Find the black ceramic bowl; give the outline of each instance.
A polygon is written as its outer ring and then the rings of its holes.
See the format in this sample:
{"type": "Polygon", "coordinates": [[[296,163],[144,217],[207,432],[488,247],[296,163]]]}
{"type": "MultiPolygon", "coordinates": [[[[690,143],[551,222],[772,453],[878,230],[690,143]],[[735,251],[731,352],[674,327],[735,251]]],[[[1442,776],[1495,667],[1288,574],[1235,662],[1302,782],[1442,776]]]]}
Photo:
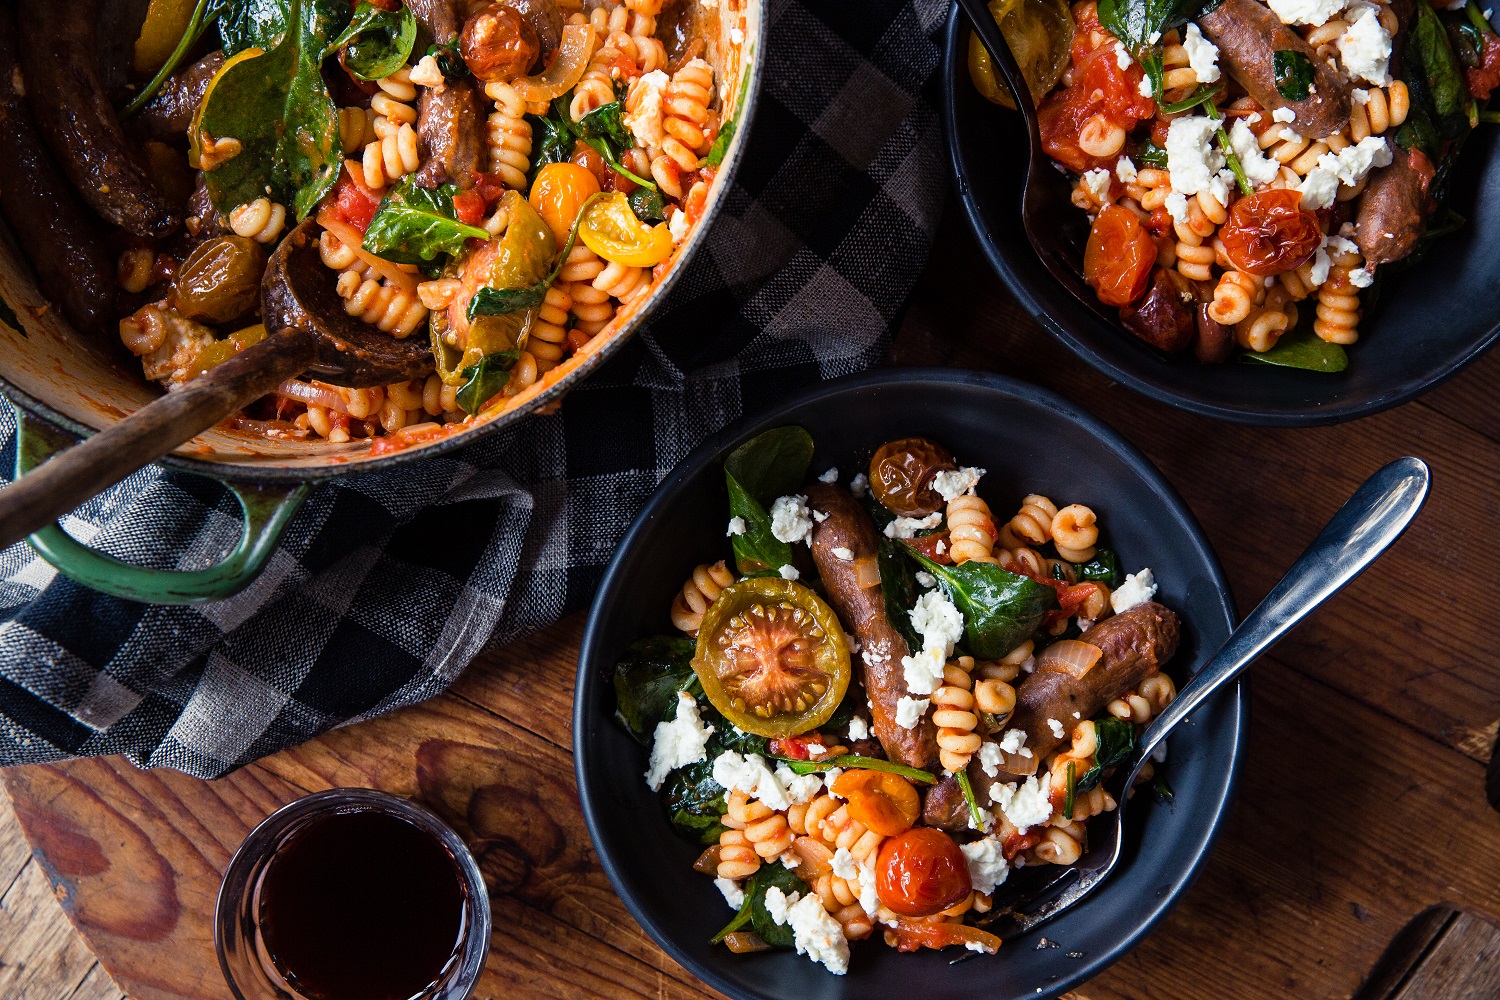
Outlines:
{"type": "MultiPolygon", "coordinates": [[[[955,4],[946,29],[943,102],[948,149],[961,201],[983,250],[1011,291],[1050,332],[1090,365],[1136,391],[1190,411],[1237,422],[1283,426],[1332,423],[1366,415],[1409,401],[1450,377],[1488,348],[1500,333],[1500,300],[1493,294],[1500,277],[1500,129],[1482,126],[1468,139],[1455,175],[1453,205],[1468,221],[1462,230],[1439,240],[1424,260],[1382,281],[1379,302],[1366,312],[1345,373],[1321,374],[1250,363],[1202,365],[1188,355],[1168,356],[1144,344],[1117,324],[1084,307],[1045,270],[1022,230],[1019,206],[1027,159],[1025,129],[1019,115],[984,100],[972,86],[965,63],[970,27],[955,4]]],[[[1073,211],[1076,228],[1069,231],[1080,267],[1089,224],[1083,211],[1073,211]]],[[[1071,194],[1062,173],[1042,178],[1066,205],[1071,194]]]]}
{"type": "Polygon", "coordinates": [[[574,743],[578,784],[584,815],[602,864],[631,913],[664,950],[709,985],[736,998],[902,998],[925,996],[995,1000],[1052,997],[1098,973],[1141,939],[1189,885],[1208,853],[1232,797],[1247,719],[1241,690],[1227,690],[1172,738],[1167,772],[1177,795],[1171,804],[1139,803],[1120,870],[1084,903],[1038,931],[1006,942],[999,955],[951,965],[952,952],[901,954],[874,940],[854,944],[849,975],[839,978],[791,951],[738,956],[707,942],[732,915],[710,880],[690,867],[702,848],[677,837],[643,778],[648,756],[613,719],[612,667],[630,642],[642,636],[671,633],[668,604],[695,564],[729,555],[724,531],[728,516],[720,459],[736,446],[767,428],[798,423],[815,439],[814,473],[836,464],[849,477],[852,457],[896,436],[927,435],[949,445],[963,462],[987,468],[982,492],[1009,503],[1034,490],[1094,507],[1125,567],[1151,566],[1161,586],[1158,598],[1182,616],[1184,641],[1170,671],[1180,679],[1224,641],[1235,617],[1216,557],[1175,490],[1136,449],[1096,419],[1052,393],[995,375],[949,370],[887,369],[828,383],[771,411],[743,421],[697,448],[658,488],[626,535],[599,588],[583,639],[575,698],[574,743]],[[1060,947],[1036,949],[1041,933],[1060,947]]]}

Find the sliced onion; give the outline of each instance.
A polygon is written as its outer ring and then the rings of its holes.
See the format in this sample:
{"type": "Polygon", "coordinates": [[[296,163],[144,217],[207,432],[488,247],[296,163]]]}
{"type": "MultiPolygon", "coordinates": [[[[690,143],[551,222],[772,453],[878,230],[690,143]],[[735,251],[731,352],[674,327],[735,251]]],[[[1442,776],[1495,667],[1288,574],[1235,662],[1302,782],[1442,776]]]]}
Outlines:
{"type": "Polygon", "coordinates": [[[856,584],[860,589],[866,589],[880,585],[881,577],[877,556],[871,555],[861,557],[855,560],[853,564],[856,584]]]}
{"type": "Polygon", "coordinates": [[[738,931],[727,934],[723,942],[730,951],[737,954],[743,954],[767,950],[771,947],[755,932],[738,931]]]}
{"type": "Polygon", "coordinates": [[[1066,672],[1075,679],[1084,677],[1104,655],[1099,647],[1080,640],[1071,639],[1058,641],[1049,646],[1037,657],[1037,669],[1066,672]]]}
{"type": "Polygon", "coordinates": [[[409,293],[414,293],[420,276],[403,269],[401,265],[380,258],[361,249],[363,236],[358,229],[337,217],[326,208],[318,213],[317,222],[336,237],[342,244],[351,249],[360,260],[375,269],[377,273],[409,293]]]}
{"type": "Polygon", "coordinates": [[[549,102],[565,93],[576,85],[583,75],[593,54],[595,34],[592,24],[571,24],[564,27],[561,41],[556,57],[541,75],[518,78],[513,83],[513,87],[522,100],[528,103],[549,102]]]}
{"type": "Polygon", "coordinates": [[[716,874],[718,865],[720,861],[721,845],[715,844],[706,849],[693,864],[694,870],[704,874],[716,874]]]}
{"type": "Polygon", "coordinates": [[[296,400],[309,405],[316,405],[342,413],[348,414],[347,404],[343,397],[330,387],[313,384],[296,379],[289,379],[277,387],[275,391],[277,395],[296,400]]]}
{"type": "Polygon", "coordinates": [[[796,867],[799,876],[811,885],[824,874],[831,872],[833,853],[826,845],[810,836],[798,836],[793,843],[789,851],[798,858],[796,867]]]}

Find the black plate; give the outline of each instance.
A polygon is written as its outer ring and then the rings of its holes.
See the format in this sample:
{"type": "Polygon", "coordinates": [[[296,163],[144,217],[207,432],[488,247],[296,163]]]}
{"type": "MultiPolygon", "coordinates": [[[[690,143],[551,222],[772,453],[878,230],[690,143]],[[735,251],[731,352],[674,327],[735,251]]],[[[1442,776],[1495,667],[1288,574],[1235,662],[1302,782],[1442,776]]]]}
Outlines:
{"type": "MultiPolygon", "coordinates": [[[[946,29],[943,101],[947,144],[960,198],[984,252],[1009,289],[1049,331],[1087,363],[1140,393],[1190,411],[1235,422],[1284,426],[1332,423],[1374,413],[1411,400],[1450,377],[1492,345],[1500,331],[1500,301],[1493,293],[1500,281],[1500,131],[1484,124],[1468,139],[1454,179],[1453,207],[1469,221],[1459,233],[1442,238],[1420,263],[1381,281],[1380,301],[1364,317],[1345,373],[1321,374],[1240,362],[1203,366],[1189,356],[1162,354],[1080,304],[1045,271],[1022,230],[1018,202],[1026,164],[1026,133],[1018,115],[984,100],[973,88],[965,66],[969,28],[955,4],[946,29]]],[[[1080,264],[1088,223],[1084,212],[1075,211],[1077,258],[1080,264]]],[[[1061,173],[1049,179],[1062,203],[1068,203],[1069,188],[1061,173]]]]}
{"type": "Polygon", "coordinates": [[[635,521],[604,576],[583,637],[575,699],[574,740],[578,786],[585,818],[603,867],[631,913],[666,951],[709,985],[736,998],[901,998],[939,996],[952,1000],[1040,1000],[1076,986],[1122,956],[1168,911],[1203,863],[1232,797],[1246,726],[1246,702],[1240,689],[1226,691],[1172,738],[1167,772],[1177,794],[1172,805],[1141,802],[1120,871],[1083,904],[1038,931],[1006,942],[1000,953],[950,966],[954,950],[902,955],[874,940],[854,944],[849,975],[838,978],[794,952],[734,955],[707,941],[733,915],[710,880],[690,868],[701,849],[674,834],[657,798],[643,782],[648,756],[613,719],[612,667],[631,640],[670,632],[668,604],[695,564],[729,555],[725,532],[728,515],[720,461],[734,446],[770,427],[799,423],[811,432],[817,445],[813,472],[839,464],[847,482],[851,457],[891,438],[923,433],[949,445],[963,462],[987,468],[984,495],[1010,503],[1032,490],[1095,507],[1125,567],[1152,566],[1161,585],[1159,599],[1182,615],[1184,643],[1171,669],[1179,678],[1221,644],[1232,628],[1233,608],[1217,560],[1190,511],[1148,460],[1113,431],[1059,396],[1000,376],[951,370],[889,369],[834,381],[727,430],[698,448],[668,476],[635,521]],[[1042,933],[1059,947],[1036,947],[1042,933]]]}

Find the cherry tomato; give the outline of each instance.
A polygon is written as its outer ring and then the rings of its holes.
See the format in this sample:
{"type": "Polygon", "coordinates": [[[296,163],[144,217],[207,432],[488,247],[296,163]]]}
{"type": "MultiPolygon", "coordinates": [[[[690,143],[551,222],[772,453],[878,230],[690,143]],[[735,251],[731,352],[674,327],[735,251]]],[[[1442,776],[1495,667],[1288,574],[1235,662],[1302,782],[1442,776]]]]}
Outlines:
{"type": "Polygon", "coordinates": [[[1464,69],[1466,85],[1469,92],[1476,100],[1482,102],[1487,101],[1496,87],[1500,87],[1500,38],[1493,34],[1483,34],[1478,65],[1464,69]]]}
{"type": "Polygon", "coordinates": [[[921,815],[921,802],[916,788],[904,777],[888,772],[866,769],[847,769],[833,781],[832,792],[847,800],[848,815],[869,829],[883,836],[895,836],[911,828],[921,815]]]}
{"type": "Polygon", "coordinates": [[[372,190],[353,178],[347,171],[343,171],[334,192],[336,214],[346,222],[363,233],[367,229],[377,210],[381,199],[372,190]]]}
{"type": "Polygon", "coordinates": [[[474,77],[487,82],[507,82],[526,74],[539,55],[540,44],[535,30],[527,19],[513,7],[501,4],[491,4],[474,13],[465,24],[460,37],[460,53],[474,77]]]}
{"type": "Polygon", "coordinates": [[[564,244],[583,204],[593,195],[600,192],[598,181],[590,171],[574,163],[549,163],[539,172],[530,189],[529,202],[551,229],[560,247],[564,244]]]}
{"type": "Polygon", "coordinates": [[[932,480],[939,472],[956,470],[957,466],[950,452],[941,445],[924,438],[906,438],[884,443],[872,457],[868,473],[870,488],[876,499],[899,516],[925,516],[944,507],[944,500],[932,487],[932,480]]]}
{"type": "Polygon", "coordinates": [[[1075,27],[1072,46],[1072,86],[1049,93],[1038,108],[1039,123],[1044,149],[1056,160],[1078,172],[1110,164],[1117,156],[1097,157],[1084,152],[1080,144],[1080,136],[1086,122],[1096,114],[1129,133],[1138,122],[1153,118],[1157,112],[1154,100],[1139,93],[1139,83],[1145,77],[1142,67],[1133,61],[1126,70],[1119,68],[1114,38],[1099,25],[1095,4],[1087,3],[1074,6],[1075,27]]]}
{"type": "Polygon", "coordinates": [[[624,193],[612,192],[593,202],[585,212],[579,230],[579,237],[588,247],[605,260],[626,266],[653,267],[672,254],[673,242],[668,226],[664,223],[649,227],[637,218],[624,193]]]}
{"type": "Polygon", "coordinates": [[[770,740],[770,747],[772,755],[777,757],[798,760],[810,760],[812,755],[808,745],[816,743],[826,747],[827,745],[816,731],[800,735],[770,740]]]}
{"type": "Polygon", "coordinates": [[[949,549],[949,533],[946,529],[931,534],[915,537],[908,541],[909,545],[932,561],[945,565],[952,565],[952,559],[949,549]]]}
{"type": "MultiPolygon", "coordinates": [[[[1073,18],[1066,0],[1048,0],[1038,3],[1021,0],[990,0],[987,7],[999,26],[1028,84],[1034,103],[1054,87],[1067,66],[1073,35],[1073,18]]],[[[971,32],[968,51],[968,69],[976,88],[988,100],[1014,110],[1015,104],[1007,86],[994,70],[988,51],[971,32]]]]}
{"type": "Polygon", "coordinates": [[[994,954],[1002,943],[999,937],[979,927],[950,921],[934,922],[897,918],[893,930],[897,951],[910,952],[925,948],[939,950],[953,945],[976,946],[986,954],[994,954]]]}
{"type": "Polygon", "coordinates": [[[483,195],[473,189],[459,193],[454,198],[454,208],[457,219],[465,224],[477,226],[484,219],[487,207],[483,195]]]}
{"type": "Polygon", "coordinates": [[[1219,231],[1226,255],[1239,270],[1261,277],[1271,276],[1295,269],[1311,258],[1318,249],[1323,235],[1316,216],[1311,212],[1301,210],[1301,193],[1290,189],[1275,189],[1261,192],[1236,200],[1230,209],[1228,218],[1219,231]]]}
{"type": "Polygon", "coordinates": [[[720,713],[742,730],[766,737],[788,737],[814,730],[830,718],[847,691],[851,673],[849,655],[840,621],[830,607],[806,586],[776,577],[750,579],[725,589],[705,615],[699,631],[693,667],[709,700],[720,713]]]}
{"type": "Polygon", "coordinates": [[[1087,283],[1094,288],[1100,301],[1108,305],[1126,306],[1145,293],[1157,253],[1156,245],[1133,212],[1118,205],[1105,206],[1095,220],[1087,242],[1084,261],[1084,276],[1087,283]]]}
{"type": "Polygon", "coordinates": [[[601,189],[606,191],[613,190],[613,184],[616,176],[598,152],[579,140],[575,145],[571,158],[571,162],[587,170],[594,175],[601,189]]]}
{"type": "Polygon", "coordinates": [[[943,831],[930,827],[915,827],[884,841],[880,849],[877,862],[877,894],[881,902],[895,912],[904,916],[920,917],[938,913],[960,902],[973,889],[965,857],[956,842],[943,831]]]}

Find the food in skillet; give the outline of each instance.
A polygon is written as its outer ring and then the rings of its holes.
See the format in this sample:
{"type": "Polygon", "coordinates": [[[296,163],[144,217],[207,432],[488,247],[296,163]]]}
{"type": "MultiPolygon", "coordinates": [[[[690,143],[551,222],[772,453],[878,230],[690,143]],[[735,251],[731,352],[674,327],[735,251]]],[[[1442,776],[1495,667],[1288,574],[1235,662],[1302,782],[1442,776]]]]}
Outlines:
{"type": "MultiPolygon", "coordinates": [[[[998,521],[977,490],[985,470],[961,467],[942,444],[917,437],[887,442],[846,486],[835,468],[807,481],[814,443],[801,427],[782,427],[755,437],[725,459],[731,557],[698,566],[670,604],[670,620],[681,636],[641,639],[616,668],[617,719],[650,750],[646,779],[680,834],[706,847],[694,867],[713,879],[736,914],[713,940],[739,953],[792,947],[840,975],[848,970],[850,942],[877,936],[900,951],[957,946],[992,954],[1002,941],[984,925],[995,915],[991,896],[1014,866],[1075,863],[1085,849],[1087,819],[1117,806],[1103,782],[1133,750],[1138,731],[1175,698],[1176,688],[1164,669],[1179,644],[1178,616],[1157,602],[1149,568],[1123,578],[1091,509],[1029,494],[1009,521],[998,521]]],[[[1172,794],[1148,762],[1139,779],[1172,794]]]]}
{"type": "Polygon", "coordinates": [[[143,25],[123,23],[135,3],[84,1],[0,14],[0,138],[12,169],[0,192],[0,210],[29,252],[42,290],[81,331],[118,338],[140,361],[146,376],[171,390],[286,325],[368,323],[404,345],[402,378],[390,385],[344,388],[292,378],[233,422],[271,436],[337,442],[374,438],[385,451],[447,434],[536,384],[641,304],[701,215],[734,129],[735,81],[715,73],[719,42],[696,0],[173,0],[150,3],[143,25]]]}
{"type": "MultiPolygon", "coordinates": [[[[1426,241],[1463,223],[1444,203],[1449,175],[1468,132],[1495,113],[1479,110],[1500,81],[1500,40],[1474,0],[1436,9],[1426,0],[1092,0],[1067,7],[1059,0],[991,4],[1034,87],[1044,148],[1073,181],[1072,201],[1093,220],[1082,264],[1085,280],[1132,334],[1167,353],[1192,352],[1200,361],[1252,360],[1319,371],[1342,371],[1359,332],[1362,296],[1388,270],[1420,253],[1426,241]]],[[[1008,104],[982,47],[971,40],[970,70],[984,96],[1008,104]]]]}

